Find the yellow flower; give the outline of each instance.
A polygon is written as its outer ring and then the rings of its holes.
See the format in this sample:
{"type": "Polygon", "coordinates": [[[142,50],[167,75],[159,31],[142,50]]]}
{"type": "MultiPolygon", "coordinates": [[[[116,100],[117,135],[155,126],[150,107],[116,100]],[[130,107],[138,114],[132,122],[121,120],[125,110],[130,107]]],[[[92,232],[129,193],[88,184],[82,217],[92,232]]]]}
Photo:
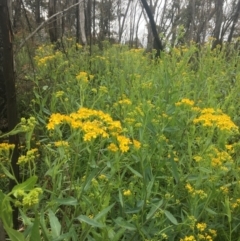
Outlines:
{"type": "Polygon", "coordinates": [[[180,101],[174,104],[177,106],[184,105],[193,106],[194,105],[194,101],[193,101],[189,99],[185,98],[180,101]]]}
{"type": "Polygon", "coordinates": [[[124,136],[120,135],[119,136],[118,134],[117,139],[119,143],[119,149],[123,152],[127,152],[129,150],[129,146],[131,143],[130,139],[124,136]]]}
{"type": "Polygon", "coordinates": [[[69,145],[70,144],[66,141],[58,141],[53,143],[55,144],[54,145],[57,147],[68,147],[69,145]]]}
{"type": "Polygon", "coordinates": [[[102,174],[101,173],[98,177],[99,179],[104,181],[108,181],[108,177],[107,179],[106,175],[102,174]]]}
{"type": "Polygon", "coordinates": [[[221,189],[219,190],[221,190],[223,194],[228,194],[229,190],[228,187],[224,186],[223,186],[219,188],[221,189]]]}
{"type": "Polygon", "coordinates": [[[238,131],[238,127],[232,122],[230,117],[223,113],[219,110],[215,111],[214,109],[210,108],[206,108],[202,110],[199,117],[194,119],[193,122],[195,124],[202,123],[202,125],[208,127],[215,126],[220,130],[234,131],[238,131]]]}
{"type": "Polygon", "coordinates": [[[64,91],[58,91],[55,93],[55,97],[57,97],[57,98],[62,96],[64,93],[64,91]]]}
{"type": "Polygon", "coordinates": [[[192,235],[191,236],[187,236],[183,238],[185,239],[180,239],[180,241],[196,241],[195,237],[192,235]]]}
{"type": "Polygon", "coordinates": [[[33,149],[32,149],[28,151],[27,151],[26,155],[21,155],[18,159],[18,160],[17,164],[19,165],[23,164],[23,165],[29,162],[34,161],[37,156],[38,156],[37,154],[38,150],[35,148],[33,149]]]}
{"type": "Polygon", "coordinates": [[[196,162],[200,162],[202,159],[202,157],[200,156],[194,156],[193,158],[196,162]]]}
{"type": "Polygon", "coordinates": [[[206,229],[207,225],[206,223],[198,223],[197,222],[196,227],[200,232],[202,232],[206,229]]]}
{"type": "Polygon", "coordinates": [[[108,150],[112,151],[113,152],[117,152],[118,151],[118,147],[113,143],[112,143],[108,146],[108,150]]]}
{"type": "Polygon", "coordinates": [[[99,89],[100,92],[103,93],[108,93],[108,90],[106,86],[100,86],[99,89]]]}
{"type": "Polygon", "coordinates": [[[193,193],[194,191],[194,189],[188,182],[185,186],[185,187],[189,193],[193,193]]]}
{"type": "Polygon", "coordinates": [[[142,144],[138,141],[137,140],[133,140],[133,144],[136,149],[140,149],[141,145],[142,144]]]}
{"type": "Polygon", "coordinates": [[[80,81],[83,81],[84,83],[88,83],[88,73],[83,71],[80,71],[78,75],[76,75],[76,79],[80,81]]]}
{"type": "Polygon", "coordinates": [[[130,190],[128,189],[129,190],[124,190],[123,195],[126,196],[131,196],[132,194],[130,190]]]}
{"type": "Polygon", "coordinates": [[[44,193],[43,192],[41,188],[34,188],[34,189],[30,191],[27,195],[25,195],[22,201],[22,205],[25,207],[31,207],[39,203],[39,198],[40,194],[44,193]]]}

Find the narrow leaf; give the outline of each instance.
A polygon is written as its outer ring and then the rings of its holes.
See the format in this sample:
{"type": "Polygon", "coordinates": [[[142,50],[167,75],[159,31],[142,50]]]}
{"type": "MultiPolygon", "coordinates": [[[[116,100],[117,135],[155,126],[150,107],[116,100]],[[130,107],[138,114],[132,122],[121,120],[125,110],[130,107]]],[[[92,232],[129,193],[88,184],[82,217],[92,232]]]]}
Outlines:
{"type": "Polygon", "coordinates": [[[115,204],[114,202],[113,204],[104,209],[99,213],[96,215],[94,219],[95,221],[99,219],[108,213],[112,208],[115,204]]]}
{"type": "Polygon", "coordinates": [[[5,230],[7,233],[11,241],[25,241],[23,234],[7,226],[4,226],[5,230]]]}
{"type": "Polygon", "coordinates": [[[206,207],[205,210],[209,213],[213,215],[217,215],[217,213],[211,209],[206,207]]]}
{"type": "Polygon", "coordinates": [[[164,211],[165,215],[173,224],[178,225],[178,221],[176,219],[169,211],[165,210],[164,211]]]}
{"type": "Polygon", "coordinates": [[[133,231],[137,230],[136,229],[136,227],[132,224],[124,220],[122,220],[124,219],[120,217],[114,220],[116,223],[118,225],[123,228],[133,231]]]}
{"type": "Polygon", "coordinates": [[[138,177],[143,178],[143,176],[138,172],[128,165],[127,166],[127,167],[132,173],[138,177]]]}
{"type": "Polygon", "coordinates": [[[1,164],[1,168],[4,173],[9,179],[16,180],[15,178],[4,165],[1,164]]]}
{"type": "Polygon", "coordinates": [[[100,223],[95,220],[91,219],[88,217],[84,215],[81,215],[79,216],[75,219],[79,219],[78,220],[86,223],[93,227],[95,227],[102,228],[106,226],[100,223]]]}
{"type": "Polygon", "coordinates": [[[52,210],[49,209],[48,212],[50,224],[51,229],[52,233],[52,237],[55,238],[59,237],[60,235],[61,229],[61,225],[58,219],[55,215],[52,210]]]}
{"type": "Polygon", "coordinates": [[[177,165],[172,156],[170,159],[170,160],[172,168],[172,173],[174,178],[177,184],[178,182],[179,184],[179,177],[178,172],[177,165]]]}
{"type": "Polygon", "coordinates": [[[146,217],[147,220],[151,218],[155,213],[162,205],[163,204],[163,200],[161,200],[156,204],[152,204],[152,206],[149,212],[146,217]]]}
{"type": "Polygon", "coordinates": [[[56,200],[57,203],[61,205],[72,206],[74,206],[78,204],[78,202],[76,198],[70,197],[69,198],[57,199],[56,200]]]}
{"type": "Polygon", "coordinates": [[[37,176],[33,176],[29,178],[24,182],[15,186],[12,191],[14,194],[14,191],[19,190],[21,190],[28,191],[33,189],[37,181],[38,177],[37,176]]]}
{"type": "Polygon", "coordinates": [[[39,219],[37,215],[36,215],[33,226],[31,231],[30,240],[31,241],[41,241],[39,226],[39,219]]]}
{"type": "Polygon", "coordinates": [[[119,191],[119,200],[122,207],[123,207],[123,199],[122,194],[120,188],[119,191]]]}

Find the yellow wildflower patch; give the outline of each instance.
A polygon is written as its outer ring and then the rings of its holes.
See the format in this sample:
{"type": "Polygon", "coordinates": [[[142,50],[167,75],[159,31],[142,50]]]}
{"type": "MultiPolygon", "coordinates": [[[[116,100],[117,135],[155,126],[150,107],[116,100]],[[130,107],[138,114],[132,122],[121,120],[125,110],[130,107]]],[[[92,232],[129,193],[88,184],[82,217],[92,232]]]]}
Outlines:
{"type": "MultiPolygon", "coordinates": [[[[127,152],[130,148],[131,143],[137,149],[141,148],[141,143],[136,140],[131,141],[128,137],[121,135],[124,131],[121,125],[120,121],[114,121],[110,115],[103,112],[99,110],[95,110],[86,108],[81,108],[76,112],[72,113],[69,115],[65,115],[58,113],[52,114],[49,119],[47,126],[47,130],[54,130],[58,126],[62,124],[68,124],[71,128],[76,129],[80,129],[83,133],[83,140],[86,142],[92,141],[99,137],[102,138],[107,139],[111,137],[115,137],[112,139],[117,140],[118,147],[114,142],[108,146],[108,150],[115,152],[119,149],[122,152],[127,152]]],[[[60,145],[61,143],[57,143],[60,145]]]]}

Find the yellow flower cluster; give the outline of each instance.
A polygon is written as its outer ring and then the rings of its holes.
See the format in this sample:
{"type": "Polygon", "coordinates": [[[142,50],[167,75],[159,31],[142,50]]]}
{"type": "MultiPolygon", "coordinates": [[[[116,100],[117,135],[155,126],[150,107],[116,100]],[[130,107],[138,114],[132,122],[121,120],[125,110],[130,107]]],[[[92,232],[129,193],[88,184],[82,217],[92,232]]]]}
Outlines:
{"type": "Polygon", "coordinates": [[[14,196],[18,199],[15,204],[17,206],[21,206],[26,207],[28,208],[33,206],[39,203],[39,197],[43,192],[44,191],[40,188],[34,188],[28,193],[27,193],[23,190],[16,190],[14,194],[14,196]]]}
{"type": "Polygon", "coordinates": [[[58,141],[53,143],[55,144],[54,145],[57,147],[68,147],[69,145],[70,144],[66,141],[58,141]]]}
{"type": "Polygon", "coordinates": [[[193,197],[198,196],[199,196],[200,199],[205,199],[207,196],[207,194],[202,190],[201,189],[197,190],[192,187],[190,183],[187,183],[185,186],[186,190],[187,188],[188,193],[190,193],[193,197]]]}
{"type": "Polygon", "coordinates": [[[83,138],[85,142],[91,141],[99,137],[104,138],[108,138],[112,137],[112,138],[117,140],[118,146],[116,144],[112,143],[108,146],[108,150],[113,151],[113,152],[118,151],[119,148],[121,152],[126,152],[129,150],[131,143],[136,149],[140,149],[141,143],[136,140],[131,141],[128,137],[126,137],[121,134],[123,130],[120,121],[114,121],[109,114],[107,114],[101,111],[85,108],[81,108],[76,112],[72,113],[69,115],[63,115],[59,113],[52,114],[47,125],[47,130],[54,130],[55,126],[65,123],[69,125],[74,129],[78,129],[82,130],[84,134],[83,138]]]}
{"type": "Polygon", "coordinates": [[[240,205],[240,198],[238,199],[237,199],[233,202],[231,204],[231,208],[234,209],[238,208],[240,205]]]}
{"type": "Polygon", "coordinates": [[[126,196],[131,196],[132,194],[130,190],[128,189],[129,190],[124,190],[123,195],[126,196]]]}
{"type": "Polygon", "coordinates": [[[206,229],[207,225],[206,223],[197,223],[196,226],[197,229],[202,232],[206,229]]]}
{"type": "Polygon", "coordinates": [[[127,98],[125,99],[120,100],[116,103],[119,103],[121,105],[131,105],[132,103],[130,99],[127,98]]]}
{"type": "Polygon", "coordinates": [[[81,81],[85,83],[88,83],[88,73],[86,72],[81,71],[76,75],[76,79],[79,81],[81,81]]]}
{"type": "Polygon", "coordinates": [[[194,105],[194,101],[193,101],[189,99],[185,98],[180,101],[174,104],[177,106],[184,105],[189,106],[193,106],[194,105]]]}
{"type": "Polygon", "coordinates": [[[104,181],[108,181],[108,178],[105,176],[107,175],[101,174],[97,177],[101,180],[104,181]]]}
{"type": "Polygon", "coordinates": [[[35,59],[37,62],[38,67],[39,66],[44,66],[42,65],[46,66],[48,64],[46,63],[54,59],[56,57],[53,55],[48,55],[50,56],[46,56],[41,58],[37,56],[36,55],[35,59]]]}
{"type": "Polygon", "coordinates": [[[4,143],[0,143],[0,156],[2,156],[8,158],[9,158],[10,152],[14,149],[15,145],[13,144],[4,143]]]}
{"type": "Polygon", "coordinates": [[[27,151],[26,155],[21,155],[18,160],[17,164],[22,165],[23,165],[30,162],[36,160],[34,159],[38,156],[37,152],[39,151],[35,148],[33,149],[32,149],[28,151],[27,151]]]}
{"type": "Polygon", "coordinates": [[[211,164],[214,168],[215,167],[223,168],[223,163],[225,163],[227,162],[229,166],[229,163],[233,163],[232,157],[225,151],[219,151],[216,147],[212,147],[210,148],[209,149],[209,153],[208,155],[211,159],[211,164]]]}
{"type": "Polygon", "coordinates": [[[216,230],[211,229],[207,229],[207,224],[205,223],[197,223],[196,226],[198,233],[196,238],[194,235],[187,236],[182,239],[179,240],[181,241],[196,241],[198,240],[213,241],[215,237],[216,239],[217,234],[216,230]]]}
{"type": "Polygon", "coordinates": [[[225,114],[220,110],[215,111],[214,109],[210,108],[205,108],[200,111],[200,115],[199,117],[194,119],[193,122],[195,124],[202,123],[203,126],[210,127],[215,126],[220,130],[234,131],[238,131],[238,127],[232,122],[230,117],[229,116],[225,114]]]}
{"type": "Polygon", "coordinates": [[[195,237],[192,235],[188,236],[187,236],[182,239],[179,240],[181,241],[196,241],[195,237]]]}
{"type": "Polygon", "coordinates": [[[56,98],[63,96],[64,92],[65,91],[58,91],[55,93],[55,97],[58,97],[56,98]]]}

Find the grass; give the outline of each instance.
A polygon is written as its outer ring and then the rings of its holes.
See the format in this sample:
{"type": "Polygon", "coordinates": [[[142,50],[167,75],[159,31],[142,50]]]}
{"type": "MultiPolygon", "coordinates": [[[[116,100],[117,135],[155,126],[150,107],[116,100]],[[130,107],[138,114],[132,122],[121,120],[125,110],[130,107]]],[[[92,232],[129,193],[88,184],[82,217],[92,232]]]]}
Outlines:
{"type": "MultiPolygon", "coordinates": [[[[57,51],[50,45],[39,46],[35,54],[35,72],[27,72],[25,79],[34,86],[32,100],[20,96],[19,103],[29,111],[22,111],[25,116],[13,132],[20,132],[23,140],[19,162],[22,180],[10,193],[2,189],[0,195],[0,216],[11,240],[42,240],[109,240],[113,241],[124,240],[177,240],[181,241],[208,240],[240,241],[238,232],[240,224],[239,139],[239,99],[240,78],[239,57],[230,46],[211,50],[211,42],[206,43],[200,50],[194,45],[175,48],[163,53],[159,62],[153,59],[141,49],[129,49],[125,46],[104,44],[104,51],[95,49],[93,55],[89,56],[88,51],[79,46],[77,50],[72,39],[66,39],[64,52],[57,51]],[[20,208],[21,231],[12,230],[10,202],[20,208]]],[[[0,150],[2,176],[1,183],[7,182],[5,177],[14,178],[8,171],[12,146],[3,143],[0,150]]],[[[24,63],[25,53],[21,52],[18,57],[24,63]]]]}

